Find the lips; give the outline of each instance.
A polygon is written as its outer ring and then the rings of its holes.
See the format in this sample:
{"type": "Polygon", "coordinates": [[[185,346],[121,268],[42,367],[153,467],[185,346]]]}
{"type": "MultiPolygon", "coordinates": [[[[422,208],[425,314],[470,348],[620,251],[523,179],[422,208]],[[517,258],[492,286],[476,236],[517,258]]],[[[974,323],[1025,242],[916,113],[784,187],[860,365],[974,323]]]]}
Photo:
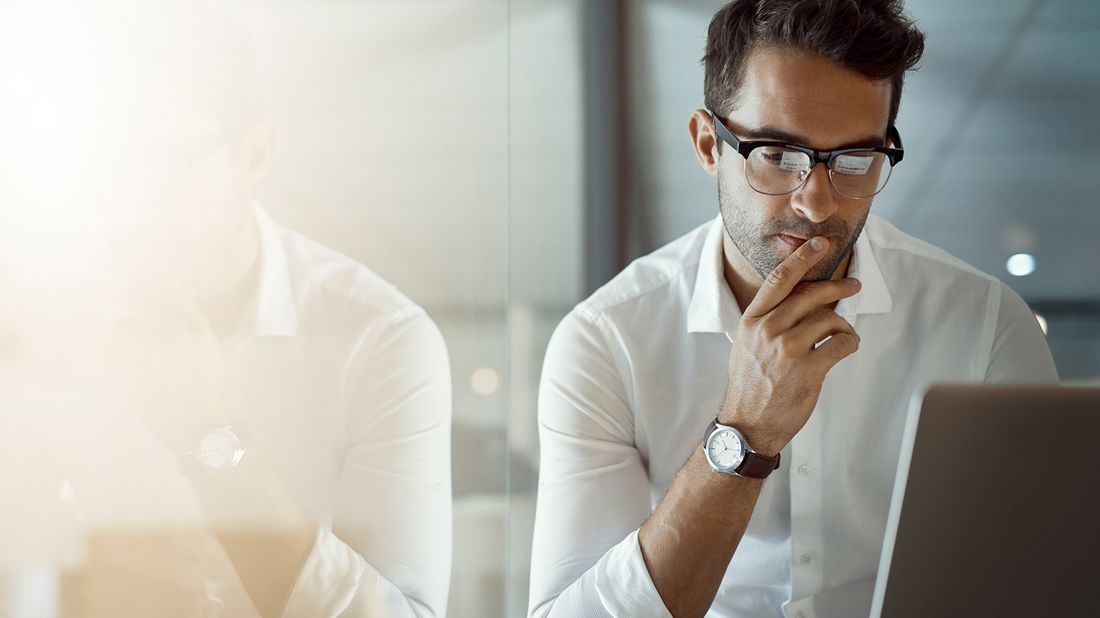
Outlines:
{"type": "Polygon", "coordinates": [[[782,234],[778,234],[777,237],[783,242],[791,246],[796,248],[800,246],[808,240],[808,239],[790,235],[782,234]]]}

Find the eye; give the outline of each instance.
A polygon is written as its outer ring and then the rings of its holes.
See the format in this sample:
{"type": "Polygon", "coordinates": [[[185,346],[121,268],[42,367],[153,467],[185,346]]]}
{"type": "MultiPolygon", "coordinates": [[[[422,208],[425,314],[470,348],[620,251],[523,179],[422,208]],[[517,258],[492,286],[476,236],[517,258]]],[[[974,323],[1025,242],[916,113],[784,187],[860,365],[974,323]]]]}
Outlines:
{"type": "Polygon", "coordinates": [[[834,172],[847,175],[859,176],[866,175],[876,160],[875,153],[858,153],[856,154],[847,154],[838,156],[833,162],[832,168],[834,172]]]}

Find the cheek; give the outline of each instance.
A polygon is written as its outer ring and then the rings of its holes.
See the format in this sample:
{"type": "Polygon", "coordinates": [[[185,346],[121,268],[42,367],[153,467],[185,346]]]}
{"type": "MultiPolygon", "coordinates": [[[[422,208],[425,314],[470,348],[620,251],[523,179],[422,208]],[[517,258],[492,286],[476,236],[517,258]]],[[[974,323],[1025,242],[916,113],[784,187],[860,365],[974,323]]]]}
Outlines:
{"type": "Polygon", "coordinates": [[[743,222],[759,223],[786,216],[792,212],[789,195],[777,196],[764,195],[751,188],[747,182],[742,164],[727,163],[719,168],[718,181],[721,193],[722,207],[743,222]]]}
{"type": "Polygon", "coordinates": [[[850,233],[854,233],[857,227],[868,215],[871,204],[870,200],[844,200],[849,203],[842,203],[834,216],[843,221],[850,233]]]}
{"type": "Polygon", "coordinates": [[[174,219],[184,219],[188,228],[199,228],[197,232],[217,235],[218,229],[234,223],[248,200],[248,188],[242,177],[233,165],[210,165],[197,168],[194,176],[186,191],[180,194],[174,205],[176,211],[174,219]]]}

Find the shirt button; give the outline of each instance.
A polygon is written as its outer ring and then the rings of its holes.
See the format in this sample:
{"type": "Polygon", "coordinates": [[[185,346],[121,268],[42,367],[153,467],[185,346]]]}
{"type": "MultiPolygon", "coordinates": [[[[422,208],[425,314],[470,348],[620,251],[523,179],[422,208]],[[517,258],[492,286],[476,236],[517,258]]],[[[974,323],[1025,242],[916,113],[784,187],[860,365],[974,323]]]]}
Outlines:
{"type": "Polygon", "coordinates": [[[798,611],[796,615],[796,618],[805,618],[805,612],[801,611],[798,611]]]}
{"type": "Polygon", "coordinates": [[[808,553],[802,553],[799,559],[802,564],[808,564],[811,560],[811,555],[808,553]]]}
{"type": "Polygon", "coordinates": [[[803,476],[807,476],[809,473],[809,466],[806,464],[801,464],[797,470],[799,475],[803,476]]]}

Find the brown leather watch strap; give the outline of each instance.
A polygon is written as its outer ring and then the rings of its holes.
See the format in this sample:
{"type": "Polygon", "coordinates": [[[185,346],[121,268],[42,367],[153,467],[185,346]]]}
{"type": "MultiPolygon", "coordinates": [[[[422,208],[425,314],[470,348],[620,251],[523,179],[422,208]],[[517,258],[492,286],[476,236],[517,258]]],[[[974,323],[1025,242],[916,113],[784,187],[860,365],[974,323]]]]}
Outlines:
{"type": "Polygon", "coordinates": [[[767,477],[772,472],[780,467],[781,454],[778,454],[774,457],[769,457],[753,452],[748,452],[741,464],[734,471],[744,477],[762,479],[767,477]]]}

